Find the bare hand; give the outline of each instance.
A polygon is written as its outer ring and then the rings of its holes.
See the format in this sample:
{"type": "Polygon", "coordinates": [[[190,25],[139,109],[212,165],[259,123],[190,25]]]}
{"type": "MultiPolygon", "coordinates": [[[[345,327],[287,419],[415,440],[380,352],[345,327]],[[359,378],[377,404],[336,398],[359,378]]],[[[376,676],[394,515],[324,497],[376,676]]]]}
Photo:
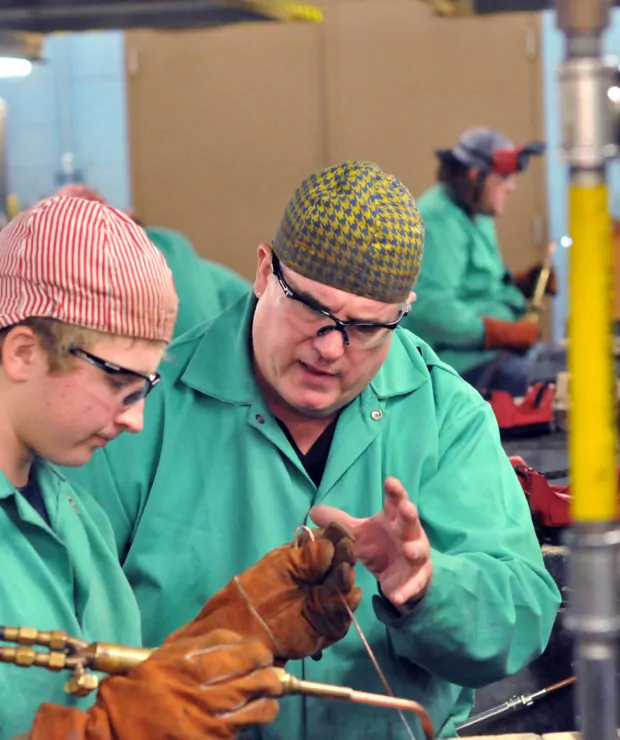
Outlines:
{"type": "Polygon", "coordinates": [[[395,606],[407,609],[406,602],[420,599],[429,587],[433,569],[430,553],[430,545],[421,524],[417,508],[410,500],[401,482],[392,476],[385,481],[385,498],[382,511],[369,518],[356,518],[335,507],[319,505],[310,509],[311,520],[321,528],[333,521],[341,523],[351,531],[355,538],[354,552],[358,560],[370,571],[380,584],[383,593],[395,606]]]}

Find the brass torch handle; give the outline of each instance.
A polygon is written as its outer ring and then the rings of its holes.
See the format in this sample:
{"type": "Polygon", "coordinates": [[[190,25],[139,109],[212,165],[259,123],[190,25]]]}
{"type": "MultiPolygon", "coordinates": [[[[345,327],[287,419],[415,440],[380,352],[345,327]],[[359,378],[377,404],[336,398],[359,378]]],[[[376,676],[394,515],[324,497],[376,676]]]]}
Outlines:
{"type": "MultiPolygon", "coordinates": [[[[427,714],[423,707],[414,701],[358,691],[351,688],[301,680],[288,673],[282,668],[274,667],[282,688],[282,694],[287,695],[296,694],[334,700],[345,701],[390,709],[414,712],[420,718],[427,740],[433,740],[434,736],[431,724],[427,714]]],[[[98,642],[90,645],[80,653],[80,657],[85,657],[88,666],[95,670],[114,675],[125,673],[149,657],[155,651],[147,649],[130,647],[108,643],[98,642]]]]}
{"type": "MultiPolygon", "coordinates": [[[[118,675],[126,673],[150,657],[155,650],[102,642],[96,642],[82,647],[83,642],[67,636],[63,633],[38,633],[27,628],[12,632],[13,628],[2,628],[5,634],[19,640],[17,647],[0,646],[0,661],[26,667],[36,666],[56,671],[72,669],[73,675],[64,688],[68,693],[84,696],[97,689],[98,680],[95,674],[87,673],[85,668],[111,675],[118,675]],[[59,649],[48,653],[35,651],[33,644],[54,645],[59,649]],[[59,650],[69,645],[78,648],[72,654],[59,650]]],[[[300,680],[278,667],[274,667],[282,688],[282,695],[296,694],[349,702],[415,713],[421,722],[427,740],[434,740],[433,728],[426,710],[415,701],[357,691],[351,688],[300,680]]]]}
{"type": "Polygon", "coordinates": [[[94,670],[103,672],[112,675],[124,674],[151,656],[155,650],[102,642],[96,642],[89,645],[85,650],[80,652],[80,657],[86,658],[86,664],[94,670]]]}
{"type": "Polygon", "coordinates": [[[532,298],[525,316],[526,321],[537,324],[539,322],[543,307],[544,296],[547,288],[553,267],[552,258],[556,247],[555,242],[551,242],[548,246],[546,255],[539,275],[537,280],[532,298]]]}

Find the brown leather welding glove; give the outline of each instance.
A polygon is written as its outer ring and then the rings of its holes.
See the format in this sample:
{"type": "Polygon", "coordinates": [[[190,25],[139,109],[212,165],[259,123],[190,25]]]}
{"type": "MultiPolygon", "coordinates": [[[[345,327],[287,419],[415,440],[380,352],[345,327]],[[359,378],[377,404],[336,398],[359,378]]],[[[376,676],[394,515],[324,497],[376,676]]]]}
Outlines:
{"type": "MultiPolygon", "coordinates": [[[[542,261],[530,267],[526,270],[513,275],[513,282],[527,300],[533,298],[537,282],[543,267],[542,261]]],[[[555,271],[552,267],[545,291],[545,295],[555,296],[557,293],[557,284],[555,271]]]]}
{"type": "Polygon", "coordinates": [[[522,320],[512,322],[483,317],[485,326],[484,345],[485,349],[499,349],[504,348],[518,350],[526,350],[531,348],[538,339],[540,335],[540,328],[535,324],[528,321],[522,320]]]}
{"type": "Polygon", "coordinates": [[[352,622],[347,607],[354,612],[361,599],[361,589],[355,587],[353,540],[349,532],[341,525],[333,523],[324,530],[312,530],[312,536],[302,536],[295,542],[278,548],[270,552],[253,566],[231,580],[228,585],[208,601],[196,619],[170,636],[168,640],[184,639],[222,627],[230,628],[242,635],[260,640],[274,655],[278,664],[290,659],[303,659],[343,638],[352,622]]]}
{"type": "Polygon", "coordinates": [[[282,693],[280,684],[272,665],[272,655],[264,645],[255,640],[249,640],[227,630],[219,630],[203,637],[173,642],[159,649],[147,660],[124,675],[107,678],[101,684],[95,705],[86,712],[53,704],[43,704],[37,713],[29,740],[185,740],[192,738],[226,740],[234,738],[247,726],[271,723],[278,714],[278,705],[274,698],[282,693]]]}

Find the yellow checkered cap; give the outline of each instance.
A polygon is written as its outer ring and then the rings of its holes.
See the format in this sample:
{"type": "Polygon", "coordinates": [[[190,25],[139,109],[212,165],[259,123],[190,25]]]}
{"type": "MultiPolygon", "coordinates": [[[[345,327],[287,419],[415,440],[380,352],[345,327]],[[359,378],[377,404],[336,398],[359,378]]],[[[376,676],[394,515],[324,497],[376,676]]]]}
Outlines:
{"type": "Polygon", "coordinates": [[[376,163],[348,161],[312,174],[298,188],[289,202],[273,242],[273,248],[280,260],[293,270],[310,279],[354,294],[388,303],[398,303],[407,299],[416,281],[421,266],[424,238],[423,222],[410,192],[396,177],[383,171],[376,163]]]}

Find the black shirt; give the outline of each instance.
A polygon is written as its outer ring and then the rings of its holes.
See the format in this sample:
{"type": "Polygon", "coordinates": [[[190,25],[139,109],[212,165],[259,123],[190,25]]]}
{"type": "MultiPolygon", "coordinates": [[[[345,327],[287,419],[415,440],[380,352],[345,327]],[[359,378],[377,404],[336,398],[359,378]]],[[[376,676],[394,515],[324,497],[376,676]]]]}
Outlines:
{"type": "Polygon", "coordinates": [[[338,419],[337,416],[326,428],[307,453],[303,454],[295,442],[287,427],[278,419],[279,424],[296,453],[309,476],[318,489],[325,469],[338,419]]]}
{"type": "Polygon", "coordinates": [[[34,475],[29,478],[28,483],[24,486],[17,489],[37,512],[38,512],[48,525],[51,526],[50,518],[46,509],[41,490],[35,476],[34,475]]]}

